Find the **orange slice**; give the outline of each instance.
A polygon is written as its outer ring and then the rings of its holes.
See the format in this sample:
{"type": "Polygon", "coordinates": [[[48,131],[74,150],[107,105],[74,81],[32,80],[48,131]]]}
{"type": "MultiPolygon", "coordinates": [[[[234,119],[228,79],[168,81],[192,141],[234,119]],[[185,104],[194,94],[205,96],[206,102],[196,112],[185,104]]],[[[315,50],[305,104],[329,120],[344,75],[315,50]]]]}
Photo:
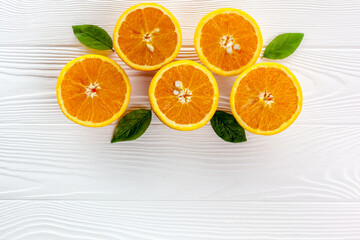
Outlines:
{"type": "Polygon", "coordinates": [[[169,64],[160,69],[154,77],[151,82],[149,90],[149,98],[153,110],[163,123],[176,130],[192,130],[197,129],[203,126],[211,119],[215,112],[217,107],[219,94],[217,83],[211,72],[201,65],[193,61],[185,60],[181,60],[169,64]]]}
{"type": "Polygon", "coordinates": [[[130,94],[130,84],[127,75],[119,65],[114,61],[106,57],[98,55],[85,55],[70,61],[62,70],[58,78],[56,90],[59,105],[65,116],[76,123],[90,127],[99,127],[107,125],[119,118],[124,112],[129,102],[130,94]]]}
{"type": "Polygon", "coordinates": [[[113,36],[114,47],[118,55],[126,64],[135,69],[145,71],[150,71],[158,69],[175,59],[180,50],[181,44],[181,32],[179,23],[172,14],[172,13],[162,6],[154,3],[143,3],[131,7],[124,12],[120,17],[116,25],[113,36]]]}
{"type": "Polygon", "coordinates": [[[263,42],[260,28],[253,18],[246,13],[240,10],[231,8],[223,8],[212,12],[203,17],[196,28],[194,41],[196,53],[204,65],[217,74],[224,76],[233,76],[239,74],[244,70],[254,64],[257,60],[262,49],[263,42]]]}
{"type": "Polygon", "coordinates": [[[263,135],[271,135],[281,132],[292,124],[298,116],[302,107],[302,92],[298,81],[293,73],[289,69],[282,65],[277,63],[260,63],[248,69],[237,78],[234,84],[231,92],[230,101],[231,111],[241,126],[250,132],[263,135]]]}

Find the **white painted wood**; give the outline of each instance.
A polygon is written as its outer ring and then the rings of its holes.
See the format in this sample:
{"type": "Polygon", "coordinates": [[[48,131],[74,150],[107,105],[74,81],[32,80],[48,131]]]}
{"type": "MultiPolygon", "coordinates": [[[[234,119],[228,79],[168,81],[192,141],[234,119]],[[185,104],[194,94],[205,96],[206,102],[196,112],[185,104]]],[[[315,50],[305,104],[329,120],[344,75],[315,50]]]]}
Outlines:
{"type": "MultiPolygon", "coordinates": [[[[259,136],[248,133],[248,142],[240,144],[225,143],[216,136],[209,125],[192,132],[180,132],[167,128],[155,116],[149,129],[138,141],[114,144],[109,144],[115,123],[103,128],[95,129],[78,126],[63,116],[57,104],[55,91],[56,79],[62,67],[73,58],[90,53],[107,55],[117,61],[130,77],[132,92],[129,109],[142,107],[149,108],[147,89],[154,72],[144,73],[129,68],[112,51],[95,51],[82,46],[73,35],[70,25],[83,24],[98,24],[111,34],[117,19],[124,9],[140,1],[90,0],[75,0],[59,1],[1,0],[0,7],[0,239],[127,239],[302,239],[359,239],[360,199],[360,71],[360,2],[356,0],[345,1],[325,0],[318,1],[306,0],[240,1],[200,0],[156,1],[172,11],[180,23],[183,33],[183,44],[178,59],[190,59],[199,62],[193,48],[193,34],[197,23],[204,14],[221,7],[235,7],[246,11],[256,19],[262,29],[265,45],[277,34],[285,32],[305,32],[305,39],[294,55],[279,62],[289,67],[299,79],[304,95],[304,106],[298,120],[286,132],[273,136],[259,136]]],[[[235,77],[216,77],[220,90],[219,109],[229,111],[229,93],[235,77]]]]}
{"type": "Polygon", "coordinates": [[[289,203],[285,202],[279,203],[266,202],[262,203],[209,202],[118,202],[58,201],[0,201],[0,232],[5,240],[43,240],[82,239],[97,240],[101,239],[122,240],[186,240],[190,239],[203,240],[266,240],[270,239],[283,240],[358,240],[360,235],[360,204],[351,202],[343,203],[289,203]]]}
{"type": "MultiPolygon", "coordinates": [[[[15,123],[31,123],[72,124],[60,111],[57,103],[55,90],[58,75],[65,64],[76,57],[94,52],[101,54],[103,52],[85,49],[81,46],[75,47],[45,47],[41,48],[25,47],[0,47],[0,79],[5,80],[0,82],[0,109],[5,113],[0,115],[0,121],[15,123]]],[[[304,96],[304,107],[296,123],[307,124],[360,124],[357,120],[360,116],[359,94],[360,84],[359,78],[360,56],[360,50],[334,49],[300,49],[289,58],[279,62],[289,67],[298,78],[302,87],[304,96]]],[[[118,58],[116,54],[109,51],[107,56],[113,58],[124,68],[130,79],[132,87],[131,99],[129,109],[136,107],[150,107],[147,95],[149,84],[155,72],[142,72],[134,70],[129,67],[118,58]]],[[[232,85],[236,77],[223,77],[215,75],[220,89],[220,99],[219,108],[229,110],[229,97],[232,85]]],[[[193,48],[183,47],[177,59],[190,59],[199,62],[193,48]]]]}
{"type": "Polygon", "coordinates": [[[1,185],[0,198],[5,199],[59,199],[128,200],[194,200],[198,199],[219,200],[257,200],[268,199],[291,200],[360,200],[359,180],[358,141],[360,137],[360,127],[308,125],[295,125],[283,133],[272,137],[265,137],[248,134],[248,143],[232,144],[224,142],[215,135],[209,125],[194,132],[175,132],[162,125],[151,125],[148,131],[138,141],[115,144],[109,144],[113,127],[89,130],[75,125],[45,124],[36,125],[30,124],[22,125],[1,125],[1,137],[0,148],[0,182],[5,183],[1,185]]]}
{"type": "MultiPolygon", "coordinates": [[[[161,0],[149,2],[156,2],[163,5],[171,11],[178,20],[182,28],[183,36],[183,45],[192,47],[195,28],[201,17],[214,10],[225,7],[232,7],[241,9],[253,16],[260,26],[266,43],[278,34],[285,32],[304,32],[306,36],[302,47],[312,47],[326,48],[335,47],[360,48],[360,29],[359,20],[355,17],[360,15],[360,2],[356,0],[343,1],[327,0],[314,1],[310,0],[283,0],[271,1],[263,0],[251,1],[189,0],[173,1],[161,0]]],[[[8,46],[19,46],[19,44],[32,44],[39,47],[50,46],[78,45],[78,41],[73,36],[71,25],[82,24],[95,24],[103,27],[111,34],[117,21],[123,11],[134,4],[147,1],[124,0],[120,1],[112,0],[72,0],[68,1],[42,0],[33,1],[29,0],[1,0],[0,5],[0,16],[1,22],[0,31],[7,35],[0,38],[0,44],[8,46]]]]}
{"type": "MultiPolygon", "coordinates": [[[[360,127],[357,121],[360,117],[359,94],[360,85],[358,67],[360,60],[360,50],[333,50],[313,49],[301,50],[282,62],[292,69],[299,79],[304,92],[304,108],[298,120],[287,130],[279,135],[268,137],[248,134],[249,142],[242,144],[231,144],[224,142],[215,135],[209,125],[197,131],[183,133],[169,129],[154,116],[152,124],[147,133],[140,139],[134,142],[115,144],[109,144],[115,124],[99,129],[95,129],[78,126],[64,117],[57,104],[55,93],[56,78],[62,66],[72,59],[87,52],[80,47],[46,47],[35,50],[29,47],[13,48],[0,48],[0,76],[5,80],[0,87],[2,94],[0,105],[0,137],[3,160],[2,181],[14,183],[0,190],[0,196],[4,199],[32,198],[61,199],[117,199],[121,200],[216,199],[293,199],[297,200],[330,199],[359,199],[359,151],[360,127]]],[[[149,107],[147,96],[148,85],[154,73],[142,73],[132,70],[118,60],[129,76],[133,87],[130,108],[149,107]]],[[[221,93],[219,109],[229,110],[228,98],[234,78],[217,77],[221,93]]],[[[186,48],[177,59],[196,59],[193,49],[186,48]]]]}

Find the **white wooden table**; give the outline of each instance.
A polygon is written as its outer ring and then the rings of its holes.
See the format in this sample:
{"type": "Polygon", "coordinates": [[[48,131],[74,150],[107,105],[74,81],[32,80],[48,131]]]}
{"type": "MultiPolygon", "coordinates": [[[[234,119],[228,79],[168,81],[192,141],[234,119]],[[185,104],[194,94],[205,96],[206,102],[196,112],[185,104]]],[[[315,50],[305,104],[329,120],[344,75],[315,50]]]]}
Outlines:
{"type": "MultiPolygon", "coordinates": [[[[299,79],[304,95],[304,106],[299,118],[289,129],[275,136],[259,136],[248,133],[248,142],[239,144],[226,143],[216,136],[209,124],[194,132],[179,132],[164,126],[155,116],[148,130],[138,141],[110,144],[115,123],[103,128],[87,128],[74,124],[63,115],[57,104],[55,89],[58,74],[64,65],[72,59],[84,54],[95,53],[107,55],[115,60],[125,69],[131,80],[132,92],[129,109],[140,107],[149,108],[147,89],[154,73],[144,73],[130,69],[111,51],[95,51],[82,46],[73,35],[71,26],[79,24],[97,24],[111,33],[120,14],[138,1],[102,0],[0,0],[0,239],[8,240],[17,239],[49,240],[70,239],[175,240],[200,239],[244,239],[303,240],[360,239],[360,0],[299,0],[197,1],[193,0],[157,1],[171,11],[179,21],[183,32],[183,44],[178,59],[190,59],[199,62],[193,47],[194,28],[203,15],[220,7],[234,7],[246,11],[256,19],[261,28],[265,45],[278,34],[288,32],[305,32],[305,39],[296,53],[281,62],[292,70],[299,79]]],[[[221,91],[219,109],[229,110],[229,95],[234,79],[216,76],[221,91]]]]}

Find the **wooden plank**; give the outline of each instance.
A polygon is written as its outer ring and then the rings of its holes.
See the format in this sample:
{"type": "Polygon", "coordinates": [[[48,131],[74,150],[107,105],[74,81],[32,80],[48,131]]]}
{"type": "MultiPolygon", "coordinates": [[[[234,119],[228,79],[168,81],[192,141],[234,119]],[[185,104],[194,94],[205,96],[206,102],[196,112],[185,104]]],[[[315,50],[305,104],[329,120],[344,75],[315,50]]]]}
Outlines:
{"type": "Polygon", "coordinates": [[[172,130],[163,125],[151,125],[147,132],[137,141],[110,144],[113,126],[95,129],[74,125],[48,125],[40,124],[14,125],[0,125],[0,182],[4,183],[0,189],[0,199],[63,199],[126,200],[197,200],[201,199],[216,200],[261,200],[266,199],[289,200],[359,200],[360,166],[358,159],[359,153],[360,126],[343,126],[297,125],[280,134],[270,137],[248,134],[248,142],[240,144],[227,143],[218,138],[209,125],[192,132],[181,132],[172,130]]]}
{"type": "MultiPolygon", "coordinates": [[[[73,124],[64,117],[57,104],[55,90],[57,77],[63,66],[73,58],[92,52],[80,47],[45,47],[36,49],[29,47],[6,48],[2,47],[0,51],[0,79],[4,80],[0,82],[0,124],[29,124],[73,124]]],[[[344,50],[334,49],[328,50],[300,49],[293,56],[279,62],[289,67],[298,78],[302,87],[304,96],[304,106],[299,118],[295,124],[299,124],[358,125],[360,116],[360,107],[358,103],[360,84],[360,74],[359,70],[360,62],[360,50],[344,50]]],[[[136,71],[125,65],[113,52],[109,56],[117,61],[125,70],[129,76],[132,87],[132,91],[129,109],[143,107],[150,108],[147,95],[149,83],[155,73],[136,71]]],[[[223,77],[215,75],[220,91],[219,109],[229,110],[229,97],[232,85],[236,77],[223,77]]],[[[183,48],[177,60],[188,59],[199,62],[192,48],[183,48]]],[[[159,123],[156,119],[154,123],[159,123]]]]}
{"type": "Polygon", "coordinates": [[[292,203],[286,202],[282,203],[202,202],[123,202],[53,201],[0,201],[0,238],[5,239],[32,240],[89,239],[93,240],[98,239],[108,240],[112,239],[131,240],[183,240],[187,239],[212,240],[248,239],[265,240],[273,239],[280,240],[358,240],[360,235],[360,204],[351,202],[327,203],[292,203]]]}
{"type": "MultiPolygon", "coordinates": [[[[260,0],[256,1],[215,1],[207,0],[195,1],[191,0],[173,1],[160,0],[156,2],[168,8],[175,16],[181,25],[184,36],[183,45],[192,47],[194,30],[201,17],[213,10],[224,7],[234,7],[246,11],[256,19],[262,30],[265,42],[267,43],[278,34],[286,32],[305,32],[305,39],[301,47],[309,47],[330,48],[337,47],[360,48],[360,25],[356,18],[360,13],[360,4],[358,0],[354,0],[341,2],[337,1],[317,1],[309,0],[297,1],[293,0],[284,2],[260,0]]],[[[67,45],[76,46],[80,45],[73,35],[71,26],[78,24],[95,24],[105,28],[111,34],[118,18],[125,9],[137,3],[144,2],[131,0],[117,1],[108,0],[98,1],[87,0],[79,1],[74,0],[66,1],[54,1],[40,0],[36,1],[14,0],[0,1],[0,31],[1,35],[0,45],[7,46],[61,46],[67,45]]]]}

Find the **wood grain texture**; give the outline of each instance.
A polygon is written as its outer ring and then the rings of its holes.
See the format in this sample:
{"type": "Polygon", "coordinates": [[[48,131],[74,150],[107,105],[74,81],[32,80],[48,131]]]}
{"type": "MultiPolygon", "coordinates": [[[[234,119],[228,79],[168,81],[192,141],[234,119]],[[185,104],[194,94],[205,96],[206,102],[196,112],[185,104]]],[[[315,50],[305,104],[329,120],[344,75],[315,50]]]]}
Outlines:
{"type": "MultiPolygon", "coordinates": [[[[304,106],[298,120],[287,131],[271,137],[248,134],[248,142],[239,144],[227,143],[218,138],[209,125],[192,132],[178,132],[163,125],[155,116],[147,132],[138,141],[109,144],[116,123],[100,129],[85,128],[72,123],[61,113],[56,100],[55,89],[57,76],[64,65],[72,59],[84,54],[95,53],[109,56],[118,62],[130,77],[132,92],[129,109],[150,108],[146,92],[154,72],[143,73],[129,68],[112,51],[96,51],[82,46],[73,35],[71,26],[78,24],[95,24],[103,27],[111,34],[117,19],[126,8],[141,1],[89,0],[56,0],[1,0],[0,6],[0,239],[10,240],[111,239],[138,240],[237,239],[308,240],[358,240],[360,235],[360,92],[360,2],[356,0],[345,1],[325,0],[222,1],[208,0],[156,1],[170,10],[179,21],[183,32],[183,43],[178,59],[189,59],[199,62],[193,47],[193,36],[196,24],[206,13],[221,7],[234,7],[246,11],[256,19],[262,30],[265,46],[275,35],[286,32],[305,32],[305,38],[299,49],[290,57],[279,62],[290,68],[299,79],[304,95],[304,106]]],[[[215,76],[220,88],[219,109],[229,111],[229,93],[235,78],[215,76]]]]}
{"type": "MultiPolygon", "coordinates": [[[[163,5],[171,11],[180,23],[184,37],[183,45],[192,47],[195,28],[201,17],[214,10],[225,7],[232,7],[242,9],[254,17],[260,26],[266,44],[279,33],[288,32],[305,32],[305,37],[302,47],[317,47],[324,48],[337,47],[360,48],[360,24],[354,16],[360,16],[360,1],[354,0],[341,2],[324,0],[316,1],[309,0],[269,1],[264,0],[252,1],[225,1],[203,0],[195,1],[191,0],[173,1],[160,0],[155,2],[163,5]]],[[[0,18],[1,22],[0,31],[6,35],[0,39],[0,44],[7,46],[16,46],[30,44],[34,46],[51,46],[78,45],[78,41],[72,36],[71,25],[84,24],[95,24],[105,28],[109,33],[113,31],[116,21],[124,10],[133,5],[145,1],[121,0],[123,1],[105,0],[98,1],[90,0],[53,1],[45,0],[30,1],[26,0],[6,0],[0,2],[0,18]]]]}
{"type": "Polygon", "coordinates": [[[8,240],[58,240],[63,239],[114,240],[166,240],[170,239],[179,240],[195,239],[200,240],[228,240],[232,239],[241,240],[266,240],[270,239],[287,240],[358,240],[360,235],[360,203],[263,203],[209,202],[98,202],[83,201],[79,202],[69,201],[64,202],[52,201],[0,201],[0,238],[8,240]]]}
{"type": "Polygon", "coordinates": [[[299,125],[291,127],[285,132],[270,138],[248,134],[248,142],[241,144],[233,144],[224,142],[216,136],[209,125],[194,132],[180,132],[174,131],[163,125],[151,125],[146,133],[137,141],[114,144],[110,144],[113,127],[93,129],[78,126],[74,124],[36,125],[4,125],[0,127],[0,181],[9,184],[3,184],[0,193],[0,199],[88,199],[101,200],[105,199],[132,200],[178,200],[215,199],[240,200],[263,199],[296,200],[360,200],[359,183],[360,162],[358,160],[359,151],[357,147],[360,136],[360,128],[343,126],[305,126],[299,125]]]}
{"type": "MultiPolygon", "coordinates": [[[[45,47],[41,48],[25,47],[8,48],[0,47],[0,79],[4,79],[0,83],[0,109],[3,113],[0,117],[0,123],[43,124],[72,124],[60,111],[57,103],[55,90],[57,77],[60,71],[65,64],[78,56],[94,52],[101,54],[102,51],[87,50],[83,46],[77,47],[45,47]]],[[[358,70],[360,66],[360,50],[326,49],[317,50],[313,49],[299,49],[293,56],[279,62],[290,68],[298,78],[304,94],[304,107],[296,124],[324,124],[331,125],[338,124],[342,125],[346,124],[357,125],[360,114],[359,96],[360,82],[360,74],[358,70]]],[[[105,52],[106,55],[114,59],[124,68],[130,79],[132,90],[129,109],[141,107],[150,107],[147,95],[149,84],[155,72],[142,72],[131,69],[119,59],[115,53],[105,52]]],[[[232,85],[236,77],[223,77],[215,75],[220,91],[219,109],[229,110],[229,97],[232,85]]],[[[193,48],[183,46],[177,60],[188,59],[199,62],[193,48]]],[[[262,58],[259,62],[266,61],[262,58]]]]}
{"type": "MultiPolygon", "coordinates": [[[[285,132],[273,137],[267,137],[248,134],[248,142],[243,144],[230,144],[224,142],[216,136],[209,125],[197,131],[183,133],[169,129],[154,116],[151,127],[143,137],[133,143],[109,144],[116,123],[98,130],[75,125],[62,114],[57,104],[55,92],[56,79],[62,67],[72,59],[84,54],[93,53],[104,54],[116,60],[129,75],[132,86],[132,94],[129,109],[142,107],[149,108],[147,89],[154,72],[144,73],[128,68],[112,51],[93,51],[76,42],[67,46],[61,39],[65,33],[58,32],[54,45],[39,46],[32,41],[20,46],[0,46],[0,91],[0,181],[12,183],[0,188],[0,199],[82,199],[107,200],[111,199],[126,200],[263,199],[302,200],[359,199],[360,172],[358,164],[360,128],[358,121],[360,116],[359,93],[360,84],[359,80],[360,53],[359,49],[333,49],[301,48],[292,56],[280,62],[289,67],[298,77],[304,93],[304,108],[295,124],[285,132]]],[[[58,8],[58,18],[63,20],[59,25],[67,27],[71,25],[62,13],[79,17],[77,8],[61,9],[75,3],[81,9],[88,7],[94,15],[97,11],[103,2],[90,6],[86,2],[71,1],[54,6],[51,2],[42,3],[58,8]]],[[[228,78],[216,76],[220,90],[219,109],[229,110],[229,95],[235,77],[228,78]]],[[[190,59],[199,62],[192,46],[184,45],[177,59],[190,59]]],[[[18,11],[29,11],[29,5],[6,13],[16,16],[18,11]]],[[[204,1],[205,10],[210,11],[217,4],[204,1]]],[[[193,24],[198,14],[190,14],[189,24],[193,24]]],[[[184,33],[185,41],[192,39],[192,34],[184,33]]],[[[65,39],[75,39],[71,32],[65,39]]],[[[52,22],[43,22],[42,26],[47,26],[52,22]]],[[[8,33],[5,37],[16,41],[8,33]]],[[[41,26],[32,22],[31,27],[41,26]]],[[[38,16],[49,16],[47,12],[38,16]]]]}
{"type": "MultiPolygon", "coordinates": [[[[358,50],[300,50],[294,55],[282,62],[292,69],[299,79],[304,92],[304,108],[298,120],[287,131],[275,136],[267,137],[248,134],[248,142],[243,144],[230,144],[224,142],[216,136],[209,125],[197,131],[183,133],[169,129],[154,116],[152,124],[146,134],[135,142],[109,144],[115,124],[99,129],[86,128],[72,123],[61,113],[56,100],[55,92],[56,78],[62,66],[72,59],[89,51],[80,47],[45,47],[41,49],[33,49],[29,47],[15,48],[0,48],[0,77],[7,80],[1,83],[0,114],[0,164],[2,181],[13,183],[0,189],[2,199],[71,199],[168,200],[187,199],[286,199],[290,200],[359,199],[360,172],[358,163],[360,131],[358,120],[360,116],[359,95],[359,71],[360,55],[358,50]]],[[[132,70],[113,56],[128,73],[133,87],[130,108],[149,107],[147,96],[148,85],[154,73],[143,73],[132,70]]],[[[234,78],[217,77],[221,94],[219,109],[229,110],[228,98],[234,78]]],[[[191,48],[185,48],[177,59],[197,59],[191,48]]]]}

